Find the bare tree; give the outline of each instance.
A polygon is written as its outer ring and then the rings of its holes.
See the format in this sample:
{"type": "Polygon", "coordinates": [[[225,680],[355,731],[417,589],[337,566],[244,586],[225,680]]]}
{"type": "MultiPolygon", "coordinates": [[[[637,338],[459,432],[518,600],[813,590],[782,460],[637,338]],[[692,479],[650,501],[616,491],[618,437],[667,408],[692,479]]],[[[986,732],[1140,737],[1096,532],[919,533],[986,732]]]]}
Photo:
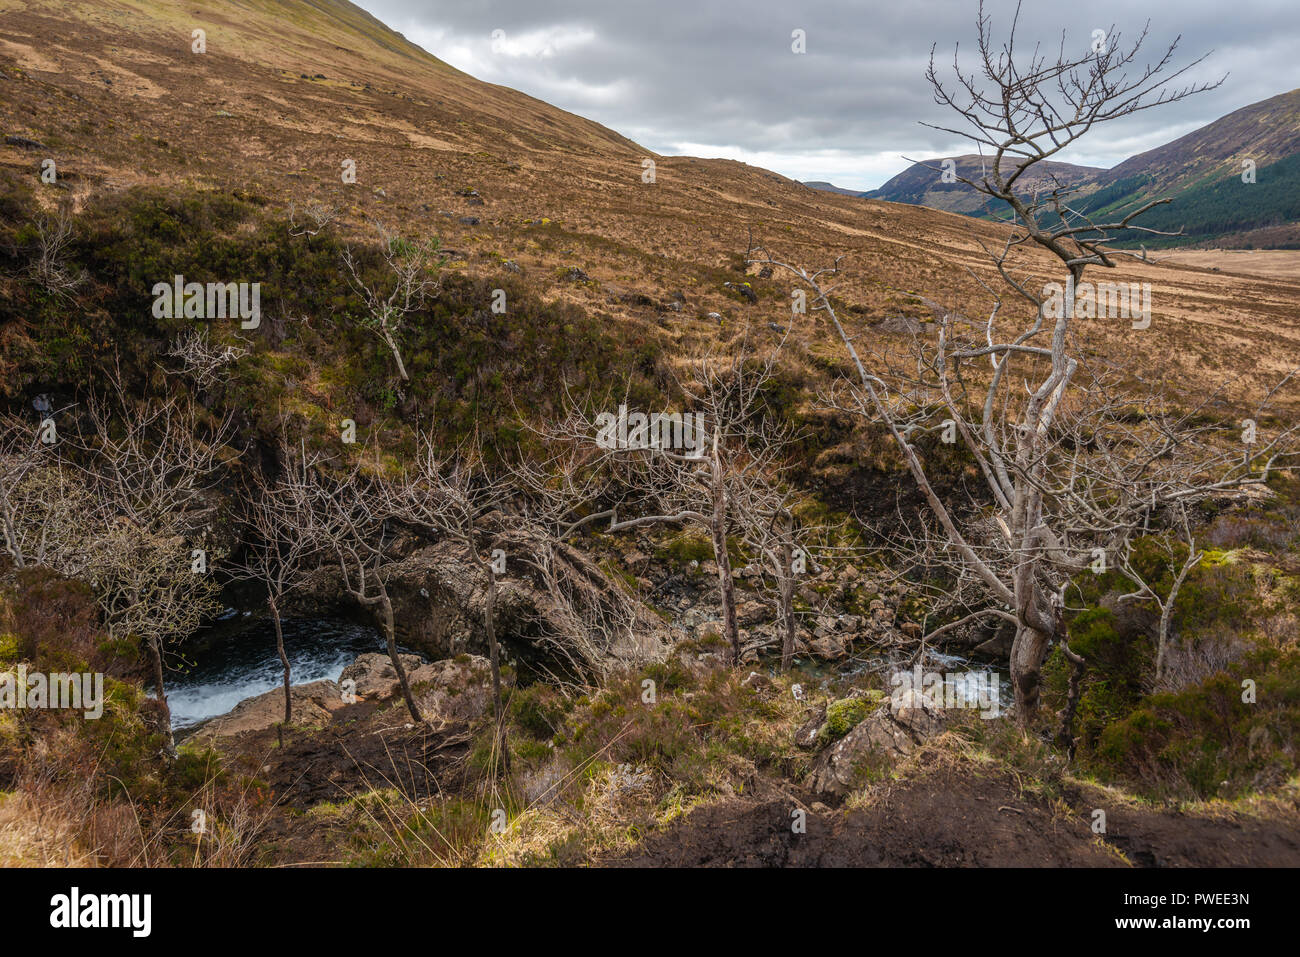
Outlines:
{"type": "MultiPolygon", "coordinates": [[[[194,550],[196,527],[183,509],[146,507],[143,503],[151,498],[170,503],[170,495],[158,490],[136,489],[125,509],[123,474],[136,479],[152,473],[136,469],[128,459],[142,451],[144,445],[114,444],[107,458],[99,454],[74,458],[65,453],[78,440],[31,444],[32,431],[18,420],[8,420],[5,451],[0,452],[0,505],[6,549],[18,567],[44,566],[89,584],[101,609],[107,631],[113,638],[137,640],[150,657],[158,698],[166,720],[169,752],[173,748],[166,696],[165,661],[167,645],[197,629],[219,606],[215,599],[217,589],[207,571],[207,563],[219,560],[219,553],[209,548],[194,550]]],[[[105,406],[96,403],[94,420],[100,428],[117,429],[105,406]]]]}
{"type": "Polygon", "coordinates": [[[68,206],[65,202],[54,214],[42,214],[33,223],[36,233],[35,254],[29,265],[29,274],[33,280],[51,295],[64,299],[72,299],[86,280],[85,274],[69,263],[68,258],[73,237],[72,217],[68,206]]]}
{"type": "Polygon", "coordinates": [[[1131,542],[1118,567],[1119,571],[1134,584],[1136,590],[1120,597],[1121,601],[1151,601],[1160,611],[1157,633],[1157,652],[1154,680],[1157,685],[1164,679],[1166,653],[1170,637],[1172,619],[1178,596],[1187,577],[1200,563],[1205,554],[1198,549],[1185,502],[1180,500],[1173,507],[1176,517],[1176,525],[1158,540],[1166,560],[1164,564],[1173,572],[1172,582],[1163,594],[1158,589],[1153,575],[1143,570],[1133,558],[1131,542]]]}
{"type": "Polygon", "coordinates": [[[411,691],[408,677],[397,650],[394,614],[388,581],[398,562],[397,541],[387,508],[386,496],[378,482],[358,465],[343,475],[328,474],[321,468],[306,468],[302,478],[303,517],[313,524],[308,535],[332,553],[340,571],[343,587],[357,602],[377,615],[406,706],[413,720],[419,724],[423,719],[411,691]]]}
{"type": "Polygon", "coordinates": [[[859,338],[837,316],[833,283],[841,262],[813,271],[779,261],[754,244],[746,260],[784,270],[805,285],[846,351],[853,376],[839,383],[831,404],[882,424],[903,456],[941,535],[913,537],[914,548],[945,571],[950,587],[977,592],[979,601],[944,631],[990,616],[1015,625],[1010,665],[1019,721],[1028,723],[1038,707],[1040,669],[1050,644],[1058,642],[1067,655],[1062,596],[1070,577],[1089,568],[1099,552],[1115,558],[1153,509],[1258,482],[1293,454],[1294,429],[1283,429],[1253,450],[1258,469],[1243,461],[1225,428],[1204,426],[1196,413],[1212,409],[1208,401],[1190,413],[1179,413],[1162,397],[1130,393],[1119,371],[1086,361],[1074,320],[1087,291],[1082,279],[1087,266],[1114,267],[1120,254],[1111,244],[1138,228],[1131,220],[1162,200],[1146,203],[1114,220],[1098,222],[1072,207],[1062,187],[1026,194],[1017,187],[1031,169],[1098,125],[1207,89],[1205,83],[1172,90],[1166,86],[1191,66],[1167,73],[1177,41],[1153,65],[1131,72],[1146,33],[1127,49],[1113,32],[1105,48],[1075,57],[1062,48],[1053,63],[1035,51],[1023,66],[1016,58],[1014,22],[1008,40],[996,50],[989,22],[981,9],[979,51],[986,94],[978,78],[956,69],[963,100],[942,85],[932,63],[928,74],[939,102],[955,108],[975,131],[956,131],[993,150],[981,179],[962,181],[1009,206],[1016,221],[1000,250],[983,245],[1011,299],[1028,307],[1022,321],[1008,316],[1004,297],[975,276],[995,302],[987,318],[978,321],[938,308],[936,340],[915,336],[902,356],[859,350],[859,338]],[[978,467],[985,488],[962,501],[945,501],[916,441],[933,431],[962,446],[978,467]],[[1068,277],[1060,296],[1013,269],[1012,253],[1027,244],[1048,251],[1068,277]]]}
{"type": "Polygon", "coordinates": [[[296,201],[291,201],[288,208],[289,234],[296,237],[306,236],[309,240],[323,231],[337,219],[338,211],[336,207],[317,201],[309,201],[304,203],[300,211],[296,201]]]}
{"type": "Polygon", "coordinates": [[[210,495],[225,462],[232,426],[230,418],[211,420],[192,400],[173,397],[137,403],[130,400],[119,378],[114,377],[107,393],[91,393],[71,444],[76,452],[66,460],[79,471],[94,504],[85,521],[85,547],[89,556],[81,570],[100,601],[111,636],[139,640],[151,655],[158,698],[166,719],[170,745],[170,713],[166,701],[165,662],[167,646],[195,631],[219,606],[211,570],[223,555],[204,540],[204,528],[216,507],[210,495]]]}
{"type": "MultiPolygon", "coordinates": [[[[604,507],[634,500],[635,492],[622,480],[620,462],[609,458],[581,427],[572,435],[557,427],[541,431],[549,443],[549,453],[539,457],[520,456],[504,464],[518,511],[509,517],[510,533],[502,542],[535,575],[539,594],[547,596],[546,609],[538,612],[536,642],[548,646],[569,671],[568,677],[550,672],[558,685],[577,677],[604,676],[616,665],[657,660],[663,652],[662,626],[619,578],[609,576],[583,552],[571,545],[569,539],[589,522],[612,517],[613,511],[604,507]]],[[[573,417],[564,425],[575,426],[573,417]]]]}
{"type": "Polygon", "coordinates": [[[766,572],[771,575],[775,584],[776,603],[781,636],[781,670],[788,671],[792,664],[796,641],[797,617],[794,605],[794,592],[798,577],[807,567],[809,537],[794,515],[795,495],[788,489],[768,481],[754,483],[746,489],[737,505],[740,529],[746,543],[760,555],[766,572]]]}
{"type": "Polygon", "coordinates": [[[433,433],[419,433],[416,458],[410,470],[380,480],[385,511],[399,521],[416,528],[429,537],[454,542],[486,580],[483,626],[489,649],[497,726],[497,743],[506,771],[509,767],[509,754],[505,738],[505,717],[500,670],[500,653],[495,621],[499,571],[505,554],[494,556],[485,520],[500,508],[510,491],[502,478],[492,475],[484,465],[482,448],[476,442],[461,449],[458,457],[440,457],[433,433]]]}
{"type": "Polygon", "coordinates": [[[575,406],[566,419],[543,430],[548,441],[580,449],[585,462],[571,461],[561,472],[570,478],[558,489],[545,490],[546,482],[533,480],[530,487],[570,514],[571,522],[559,535],[563,538],[592,522],[605,522],[604,530],[611,533],[637,528],[667,525],[694,526],[709,534],[717,575],[723,632],[733,664],[738,664],[742,654],[735,608],[735,591],[728,541],[740,533],[741,523],[735,510],[737,499],[756,500],[753,492],[776,472],[787,441],[781,427],[764,415],[762,389],[772,376],[776,358],[757,359],[743,346],[732,356],[705,356],[689,362],[677,380],[691,413],[619,413],[633,424],[615,437],[608,412],[595,417],[575,406]],[[592,505],[603,500],[614,503],[593,511],[592,505]],[[594,475],[606,479],[603,487],[594,475]]]}
{"type": "Polygon", "coordinates": [[[292,723],[291,667],[284,643],[282,613],[286,598],[306,582],[312,557],[323,546],[316,536],[318,528],[312,520],[313,499],[310,472],[319,466],[318,460],[282,438],[279,446],[281,474],[275,478],[257,477],[241,500],[241,519],[246,529],[244,553],[239,571],[242,577],[257,581],[265,588],[267,605],[275,632],[277,652],[282,665],[285,702],[284,726],[292,723]]]}
{"type": "Polygon", "coordinates": [[[367,312],[361,322],[389,348],[403,382],[410,380],[401,353],[400,340],[407,317],[423,308],[439,289],[436,270],[446,261],[438,257],[439,244],[437,238],[416,242],[390,232],[381,224],[375,224],[379,235],[383,277],[378,279],[368,279],[363,265],[359,263],[351,248],[344,248],[342,261],[353,289],[363,300],[367,312]]]}
{"type": "Polygon", "coordinates": [[[181,372],[191,377],[197,387],[201,390],[208,390],[220,379],[222,371],[226,366],[234,363],[248,354],[248,350],[240,346],[232,345],[219,346],[211,342],[209,328],[204,325],[182,333],[172,340],[165,355],[176,360],[181,372]]]}

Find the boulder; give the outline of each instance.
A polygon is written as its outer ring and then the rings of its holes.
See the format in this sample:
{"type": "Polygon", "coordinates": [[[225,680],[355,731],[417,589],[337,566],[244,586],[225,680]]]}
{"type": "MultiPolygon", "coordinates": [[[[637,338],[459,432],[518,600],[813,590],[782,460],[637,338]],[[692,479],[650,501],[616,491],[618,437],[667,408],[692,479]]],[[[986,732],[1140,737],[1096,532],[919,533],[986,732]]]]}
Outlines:
{"type": "MultiPolygon", "coordinates": [[[[228,713],[211,719],[199,726],[189,738],[196,741],[212,741],[244,733],[272,728],[284,719],[284,694],[282,686],[240,702],[228,713]]],[[[345,705],[339,685],[332,681],[324,680],[291,687],[293,727],[319,727],[328,723],[333,712],[345,705]]]]}
{"type": "Polygon", "coordinates": [[[827,714],[827,706],[822,704],[812,712],[810,717],[795,731],[794,741],[797,746],[806,750],[814,748],[818,740],[820,731],[825,722],[827,714]]]}
{"type": "Polygon", "coordinates": [[[736,609],[738,623],[743,626],[752,627],[759,625],[765,622],[770,615],[767,606],[759,601],[740,602],[736,609]]]}
{"type": "Polygon", "coordinates": [[[775,694],[776,690],[774,685],[770,678],[756,671],[751,671],[746,678],[742,680],[741,685],[754,692],[761,697],[767,698],[775,694]]]}
{"type": "MultiPolygon", "coordinates": [[[[355,682],[354,692],[361,698],[386,698],[400,692],[400,683],[391,659],[386,653],[364,653],[344,669],[340,677],[340,683],[349,679],[355,682]]],[[[413,672],[423,664],[422,659],[415,655],[398,654],[409,680],[413,672]]]]}
{"type": "Polygon", "coordinates": [[[818,755],[814,762],[809,785],[818,793],[843,796],[861,783],[863,770],[875,762],[894,760],[912,754],[929,737],[941,730],[943,721],[940,713],[924,694],[910,690],[892,698],[862,721],[846,735],[818,755]]]}
{"type": "Polygon", "coordinates": [[[811,653],[818,658],[827,661],[838,661],[847,656],[847,651],[842,641],[834,635],[823,635],[825,636],[814,637],[808,646],[811,653]]]}

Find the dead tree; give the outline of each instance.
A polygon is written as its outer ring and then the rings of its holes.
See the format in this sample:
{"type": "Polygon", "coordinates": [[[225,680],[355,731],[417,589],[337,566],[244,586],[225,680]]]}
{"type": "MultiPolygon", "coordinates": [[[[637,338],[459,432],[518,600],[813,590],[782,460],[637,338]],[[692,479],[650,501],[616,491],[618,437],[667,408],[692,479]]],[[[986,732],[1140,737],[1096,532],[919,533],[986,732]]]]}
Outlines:
{"type": "Polygon", "coordinates": [[[213,420],[190,399],[173,397],[137,403],[129,399],[119,379],[114,378],[107,393],[91,393],[70,444],[75,451],[64,459],[77,470],[93,505],[86,518],[84,544],[88,557],[82,572],[99,600],[111,636],[139,640],[151,657],[157,694],[166,722],[170,750],[172,746],[170,715],[166,700],[165,661],[168,646],[192,633],[220,607],[211,571],[223,555],[203,539],[216,506],[211,495],[226,461],[232,426],[230,418],[213,420]]]}
{"type": "Polygon", "coordinates": [[[401,661],[396,644],[394,611],[387,581],[398,562],[395,531],[392,527],[382,487],[358,465],[341,475],[328,474],[322,469],[306,469],[303,476],[304,516],[311,522],[310,537],[332,554],[338,566],[345,591],[362,606],[372,611],[378,619],[406,706],[413,720],[419,724],[423,719],[411,691],[407,673],[401,661]]]}
{"type": "Polygon", "coordinates": [[[499,752],[506,770],[510,770],[500,669],[500,655],[495,616],[499,574],[503,568],[504,553],[494,555],[486,519],[500,508],[510,491],[502,479],[492,475],[484,465],[482,450],[476,443],[462,448],[456,457],[440,457],[433,433],[420,433],[417,438],[417,453],[413,466],[394,477],[380,478],[383,506],[388,515],[433,539],[454,542],[486,580],[483,626],[488,645],[493,684],[499,752]]]}
{"type": "Polygon", "coordinates": [[[548,597],[547,611],[538,615],[535,642],[549,647],[567,670],[566,676],[547,669],[557,686],[571,683],[574,677],[605,677],[618,665],[657,660],[664,650],[658,631],[660,623],[646,620],[645,611],[617,576],[611,577],[569,540],[590,521],[610,518],[610,507],[632,499],[632,491],[621,478],[617,460],[607,460],[602,449],[592,443],[590,433],[567,434],[559,430],[543,432],[549,443],[546,455],[518,456],[503,464],[516,495],[507,546],[532,574],[539,593],[548,597]]]}
{"type": "Polygon", "coordinates": [[[277,652],[282,666],[285,703],[284,726],[292,724],[291,668],[284,642],[282,613],[286,599],[306,581],[313,557],[323,546],[316,536],[317,527],[312,520],[312,485],[309,475],[320,463],[303,449],[295,450],[290,442],[280,442],[280,475],[274,478],[256,477],[241,499],[239,517],[245,529],[243,557],[239,567],[240,576],[260,583],[266,592],[267,607],[275,632],[277,652]]]}
{"type": "Polygon", "coordinates": [[[49,294],[57,298],[71,301],[87,278],[84,272],[69,263],[70,248],[74,237],[69,204],[63,203],[54,214],[42,214],[34,222],[36,239],[33,257],[29,265],[28,272],[31,279],[49,294]]]}
{"type": "Polygon", "coordinates": [[[57,429],[50,431],[51,418],[35,422],[15,416],[0,417],[0,527],[5,551],[17,569],[39,564],[55,566],[76,578],[84,568],[87,553],[79,545],[86,537],[86,526],[91,504],[88,491],[76,472],[64,466],[57,450],[57,429]],[[42,433],[55,441],[42,442],[42,433]]]}
{"type": "Polygon", "coordinates": [[[1155,604],[1160,613],[1156,638],[1157,651],[1153,684],[1158,687],[1164,678],[1166,655],[1169,644],[1173,614],[1182,587],[1189,575],[1200,563],[1205,553],[1197,549],[1195,536],[1185,502],[1179,500],[1172,509],[1176,514],[1169,529],[1159,540],[1166,566],[1172,573],[1172,580],[1167,590],[1162,593],[1157,587],[1154,575],[1146,572],[1135,562],[1131,546],[1120,559],[1117,570],[1136,586],[1133,592],[1120,596],[1120,601],[1148,601],[1155,604]]]}
{"type": "Polygon", "coordinates": [[[832,281],[841,263],[815,271],[779,261],[759,245],[751,247],[748,262],[780,268],[804,285],[847,353],[852,375],[839,383],[831,404],[883,425],[918,487],[940,536],[917,536],[911,545],[956,588],[970,588],[980,599],[944,631],[984,618],[1004,619],[1016,628],[1009,662],[1018,717],[1026,725],[1038,709],[1040,668],[1053,642],[1066,650],[1061,598],[1071,576],[1089,569],[1099,551],[1114,558],[1155,508],[1258,482],[1292,455],[1295,429],[1280,429],[1253,449],[1256,467],[1244,462],[1227,429],[1204,427],[1193,412],[1180,414],[1163,397],[1127,392],[1120,374],[1086,358],[1075,323],[1086,267],[1112,268],[1122,254],[1110,244],[1133,232],[1154,232],[1132,224],[1134,218],[1164,200],[1148,202],[1119,217],[1098,222],[1073,206],[1064,187],[1027,193],[1020,185],[1029,171],[1100,124],[1191,95],[1214,84],[1169,88],[1190,66],[1168,73],[1176,42],[1149,67],[1134,68],[1145,34],[1125,49],[1115,33],[1100,51],[1072,56],[1063,46],[1053,62],[1035,51],[1023,65],[1017,58],[1013,36],[997,49],[987,17],[980,13],[978,46],[983,79],[956,68],[960,96],[941,84],[932,60],[928,75],[939,103],[955,108],[973,130],[952,130],[991,150],[982,178],[962,181],[1008,207],[1015,222],[1000,250],[983,245],[1006,292],[997,292],[977,276],[995,304],[982,321],[940,309],[933,342],[917,334],[900,355],[860,349],[858,332],[847,327],[836,312],[832,281]],[[945,501],[935,486],[935,472],[918,447],[920,436],[937,433],[963,448],[979,469],[985,488],[966,501],[945,501]],[[1027,246],[1044,250],[1059,263],[1067,280],[1060,297],[1012,266],[1012,254],[1027,246]]]}
{"type": "Polygon", "coordinates": [[[336,207],[317,201],[309,201],[303,204],[300,211],[296,201],[291,201],[288,208],[289,234],[294,237],[306,237],[308,241],[323,231],[338,219],[338,211],[336,207]]]}
{"type": "Polygon", "coordinates": [[[781,670],[788,671],[792,665],[796,639],[797,617],[794,605],[794,592],[799,575],[807,568],[809,536],[794,515],[796,496],[789,490],[767,479],[749,485],[740,495],[737,508],[741,533],[747,545],[760,555],[764,569],[774,580],[778,622],[781,632],[781,670]]]}
{"type": "Polygon", "coordinates": [[[191,378],[198,389],[204,392],[221,380],[223,368],[236,362],[248,354],[248,350],[240,346],[230,345],[220,346],[210,342],[210,332],[208,326],[201,326],[182,333],[172,340],[165,355],[175,360],[181,372],[191,378]]]}
{"type": "Polygon", "coordinates": [[[383,277],[376,279],[368,278],[367,271],[349,247],[343,250],[342,259],[351,287],[364,302],[366,312],[360,323],[379,338],[391,352],[401,379],[405,383],[409,378],[401,353],[400,341],[407,317],[421,309],[437,292],[439,284],[434,274],[444,261],[438,258],[438,241],[434,239],[416,242],[391,233],[381,224],[375,224],[379,235],[383,277]]]}
{"type": "Polygon", "coordinates": [[[613,412],[596,416],[575,407],[563,421],[542,432],[549,442],[578,449],[586,461],[568,466],[570,474],[585,476],[580,485],[571,480],[561,493],[545,491],[545,482],[531,482],[534,491],[564,499],[571,521],[559,534],[562,539],[588,524],[602,522],[604,531],[612,533],[637,528],[670,525],[693,526],[709,534],[718,582],[723,632],[733,664],[738,664],[742,654],[735,608],[734,580],[728,543],[742,528],[734,504],[747,488],[765,480],[778,465],[782,444],[772,440],[780,429],[763,417],[762,388],[772,375],[775,358],[758,359],[743,348],[732,356],[706,356],[686,363],[677,381],[691,411],[683,413],[630,413],[621,405],[617,429],[613,412]]]}

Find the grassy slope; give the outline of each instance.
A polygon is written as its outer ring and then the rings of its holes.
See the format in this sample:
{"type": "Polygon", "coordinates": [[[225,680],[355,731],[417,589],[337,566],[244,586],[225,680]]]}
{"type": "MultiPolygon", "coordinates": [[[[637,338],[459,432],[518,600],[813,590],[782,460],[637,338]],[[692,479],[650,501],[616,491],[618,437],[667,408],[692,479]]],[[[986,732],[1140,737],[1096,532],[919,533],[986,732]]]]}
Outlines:
{"type": "MultiPolygon", "coordinates": [[[[982,311],[991,303],[965,269],[989,276],[989,267],[975,241],[996,242],[1000,228],[949,214],[823,193],[760,169],[729,161],[660,156],[655,185],[640,180],[646,151],[610,131],[529,98],[382,46],[340,20],[327,21],[325,41],[266,12],[282,5],[210,3],[197,8],[174,2],[57,3],[8,0],[3,9],[6,42],[0,45],[0,126],[46,143],[77,196],[137,185],[182,185],[245,191],[283,209],[290,199],[314,198],[341,207],[347,229],[377,218],[412,232],[436,233],[470,259],[515,259],[539,294],[603,310],[632,338],[651,337],[675,351],[719,338],[718,326],[699,321],[711,310],[725,316],[722,338],[784,318],[788,291],[782,283],[766,282],[758,306],[745,306],[723,289],[751,229],[775,251],[796,262],[822,263],[845,253],[843,295],[866,323],[899,314],[929,315],[914,296],[982,311]],[[683,293],[686,308],[670,321],[621,299],[628,290],[663,302],[683,293]],[[209,52],[201,58],[189,53],[188,28],[200,22],[209,30],[209,52]],[[356,158],[360,182],[347,188],[338,181],[339,163],[356,158]],[[575,266],[595,280],[590,286],[566,284],[558,277],[575,266]],[[473,206],[460,192],[476,189],[485,205],[473,206]],[[482,220],[476,227],[458,222],[468,214],[482,220]],[[545,231],[525,223],[549,219],[545,231]]],[[[1223,352],[1218,325],[1222,316],[1242,342],[1224,355],[1246,378],[1272,373],[1279,340],[1300,352],[1300,329],[1291,285],[1139,264],[1117,277],[1156,285],[1154,337],[1171,339],[1149,372],[1192,374],[1202,348],[1223,352]]],[[[1123,328],[1092,329],[1101,348],[1126,356],[1152,356],[1151,339],[1123,328]]],[[[30,176],[39,157],[16,147],[0,145],[0,165],[30,176]]],[[[818,328],[796,330],[813,354],[835,352],[818,328]]],[[[1026,254],[1021,266],[1043,280],[1059,277],[1044,258],[1026,254]]],[[[41,200],[51,204],[61,193],[46,189],[41,200]]]]}

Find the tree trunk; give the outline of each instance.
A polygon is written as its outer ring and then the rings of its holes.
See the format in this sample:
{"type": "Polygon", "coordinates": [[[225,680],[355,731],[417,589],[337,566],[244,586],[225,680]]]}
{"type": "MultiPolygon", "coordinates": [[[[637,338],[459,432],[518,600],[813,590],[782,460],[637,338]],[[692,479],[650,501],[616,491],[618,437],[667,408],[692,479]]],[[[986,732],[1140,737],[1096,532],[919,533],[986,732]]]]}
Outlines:
{"type": "Polygon", "coordinates": [[[1076,749],[1073,729],[1074,721],[1082,692],[1082,681],[1086,667],[1085,659],[1071,650],[1063,636],[1059,644],[1071,667],[1066,704],[1062,711],[1056,743],[1058,748],[1065,750],[1070,761],[1074,759],[1076,749]]]}
{"type": "Polygon", "coordinates": [[[389,347],[391,351],[398,368],[399,374],[403,381],[409,381],[409,377],[406,369],[398,346],[392,334],[385,329],[383,336],[384,340],[389,347]]]}
{"type": "Polygon", "coordinates": [[[175,742],[172,727],[171,715],[165,692],[164,675],[164,668],[160,642],[157,638],[151,638],[148,643],[153,661],[155,682],[157,691],[157,699],[160,703],[165,723],[166,743],[166,750],[169,755],[175,755],[175,742]]]}
{"type": "Polygon", "coordinates": [[[1189,557],[1176,577],[1170,591],[1161,608],[1161,615],[1159,624],[1157,657],[1155,671],[1155,678],[1158,683],[1164,676],[1165,664],[1172,618],[1179,592],[1190,571],[1199,563],[1200,555],[1194,548],[1194,543],[1189,543],[1189,557]]]}
{"type": "Polygon", "coordinates": [[[792,600],[793,594],[793,581],[788,578],[780,584],[780,595],[781,613],[784,624],[784,633],[782,649],[782,672],[788,672],[792,666],[792,661],[795,648],[796,626],[792,600]]]}
{"type": "Polygon", "coordinates": [[[1041,667],[1050,643],[1050,635],[1043,631],[1021,624],[1017,628],[1010,655],[1010,667],[1018,724],[1026,728],[1037,711],[1039,703],[1041,667]]]}
{"type": "Polygon", "coordinates": [[[740,662],[741,652],[735,610],[734,586],[726,539],[726,520],[727,504],[725,488],[722,481],[721,467],[715,434],[712,469],[712,514],[711,525],[712,541],[718,573],[723,617],[724,636],[731,647],[731,664],[736,667],[740,662]]]}
{"type": "Polygon", "coordinates": [[[784,517],[783,527],[784,537],[781,542],[779,561],[778,587],[781,619],[784,626],[781,666],[783,672],[790,671],[794,651],[796,630],[793,603],[794,580],[792,534],[793,534],[792,519],[787,511],[784,517]]]}
{"type": "Polygon", "coordinates": [[[274,596],[269,596],[268,601],[275,629],[277,652],[283,668],[283,681],[285,700],[285,708],[284,725],[290,725],[292,720],[291,678],[290,665],[285,649],[282,628],[282,623],[277,601],[274,596]]]}
{"type": "Polygon", "coordinates": [[[380,599],[387,650],[397,675],[404,700],[415,723],[421,723],[423,720],[411,692],[406,672],[400,660],[395,641],[395,629],[392,605],[385,587],[380,599]]]}
{"type": "Polygon", "coordinates": [[[489,581],[485,604],[485,627],[489,644],[490,660],[494,691],[498,746],[501,754],[504,769],[508,774],[510,767],[509,754],[506,739],[505,716],[503,704],[499,660],[499,648],[495,631],[494,614],[497,588],[496,571],[489,562],[489,581]]]}

